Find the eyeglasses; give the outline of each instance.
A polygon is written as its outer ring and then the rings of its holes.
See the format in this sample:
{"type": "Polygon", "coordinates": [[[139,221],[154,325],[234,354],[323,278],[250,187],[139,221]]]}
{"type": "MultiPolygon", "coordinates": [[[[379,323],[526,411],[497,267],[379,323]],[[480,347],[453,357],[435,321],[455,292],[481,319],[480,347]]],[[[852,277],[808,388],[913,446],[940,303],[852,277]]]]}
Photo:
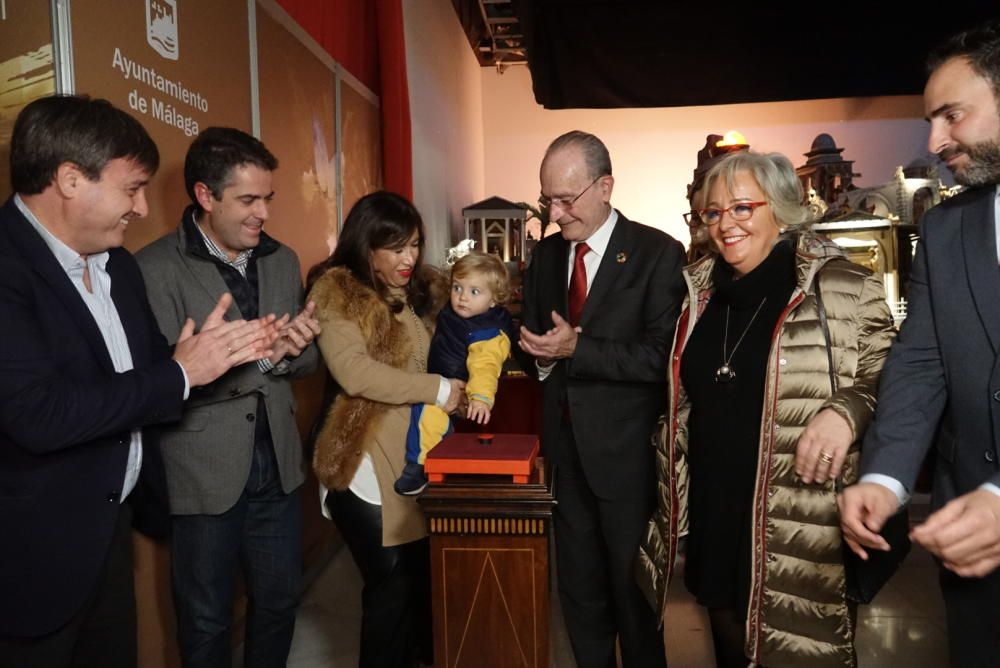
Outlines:
{"type": "Polygon", "coordinates": [[[683,214],[685,221],[690,227],[696,227],[703,224],[709,226],[715,225],[721,221],[723,215],[728,213],[733,221],[745,221],[751,218],[757,208],[769,204],[763,200],[756,202],[739,202],[725,209],[712,208],[699,209],[683,214]]]}
{"type": "Polygon", "coordinates": [[[601,179],[605,175],[601,175],[595,179],[582,191],[574,197],[570,198],[564,197],[558,197],[552,198],[540,193],[538,200],[538,204],[544,210],[549,210],[554,204],[565,211],[568,211],[572,209],[576,201],[580,199],[589,189],[601,179]]]}

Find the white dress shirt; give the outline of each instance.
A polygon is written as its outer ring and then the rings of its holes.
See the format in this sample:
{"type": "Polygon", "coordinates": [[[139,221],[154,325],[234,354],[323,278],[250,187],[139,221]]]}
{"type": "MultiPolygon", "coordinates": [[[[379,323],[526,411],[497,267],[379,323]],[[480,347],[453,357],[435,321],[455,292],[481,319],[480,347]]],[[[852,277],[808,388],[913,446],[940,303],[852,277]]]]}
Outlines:
{"type": "MultiPolygon", "coordinates": [[[[586,270],[587,290],[588,295],[604,255],[606,254],[609,241],[618,219],[618,212],[612,207],[610,213],[604,222],[586,241],[590,249],[583,258],[584,265],[586,270]]],[[[575,260],[575,250],[580,241],[573,241],[570,245],[570,250],[568,254],[567,291],[572,278],[575,260]]],[[[543,381],[549,376],[555,363],[543,364],[536,361],[539,381],[543,381]]]]}
{"type": "MultiPolygon", "coordinates": [[[[584,257],[587,281],[587,294],[589,292],[603,257],[606,253],[610,238],[618,220],[617,211],[612,208],[608,217],[605,221],[586,241],[591,250],[584,257]]],[[[580,241],[572,241],[570,247],[570,251],[568,255],[567,290],[572,279],[575,257],[575,250],[580,241]]]]}

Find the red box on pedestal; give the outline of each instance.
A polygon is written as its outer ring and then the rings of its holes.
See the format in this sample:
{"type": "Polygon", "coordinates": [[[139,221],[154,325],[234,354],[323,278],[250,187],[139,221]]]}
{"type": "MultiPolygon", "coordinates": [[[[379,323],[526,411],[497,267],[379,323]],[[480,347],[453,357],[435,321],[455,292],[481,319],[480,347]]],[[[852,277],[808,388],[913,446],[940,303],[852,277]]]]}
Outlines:
{"type": "Polygon", "coordinates": [[[514,483],[527,483],[539,451],[539,443],[536,435],[524,434],[488,434],[454,433],[446,438],[429,453],[425,461],[425,471],[431,482],[443,482],[447,474],[511,475],[514,483]]]}

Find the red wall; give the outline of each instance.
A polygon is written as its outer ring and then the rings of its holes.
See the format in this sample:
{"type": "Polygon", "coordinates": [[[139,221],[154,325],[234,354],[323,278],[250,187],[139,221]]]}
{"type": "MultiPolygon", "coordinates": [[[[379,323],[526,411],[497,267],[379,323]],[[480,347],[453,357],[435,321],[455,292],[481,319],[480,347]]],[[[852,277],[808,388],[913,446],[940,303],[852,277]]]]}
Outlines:
{"type": "Polygon", "coordinates": [[[376,2],[369,0],[278,0],[279,4],[338,62],[374,92],[380,94],[379,62],[376,9],[376,2]]]}

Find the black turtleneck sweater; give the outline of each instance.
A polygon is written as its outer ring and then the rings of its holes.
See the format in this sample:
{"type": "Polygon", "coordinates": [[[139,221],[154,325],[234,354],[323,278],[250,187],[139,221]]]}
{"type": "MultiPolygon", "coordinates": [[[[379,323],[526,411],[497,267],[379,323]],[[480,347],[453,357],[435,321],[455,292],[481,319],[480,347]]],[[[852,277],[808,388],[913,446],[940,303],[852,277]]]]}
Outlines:
{"type": "Polygon", "coordinates": [[[739,618],[745,618],[750,586],[752,506],[757,465],[767,361],[777,320],[787,305],[795,286],[794,249],[789,241],[781,241],[758,267],[736,280],[731,267],[719,258],[713,271],[714,293],[683,352],[680,377],[691,404],[689,423],[689,520],[685,572],[685,584],[704,607],[732,609],[739,618]],[[727,359],[735,375],[729,382],[716,381],[716,372],[727,359]]]}

